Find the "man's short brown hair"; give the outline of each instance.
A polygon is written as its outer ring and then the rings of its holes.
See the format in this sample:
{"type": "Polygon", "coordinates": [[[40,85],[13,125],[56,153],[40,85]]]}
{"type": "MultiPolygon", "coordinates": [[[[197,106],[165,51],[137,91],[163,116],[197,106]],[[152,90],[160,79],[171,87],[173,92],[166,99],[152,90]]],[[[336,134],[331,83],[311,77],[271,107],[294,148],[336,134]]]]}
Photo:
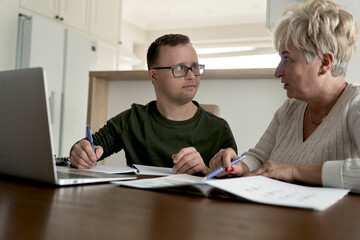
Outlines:
{"type": "Polygon", "coordinates": [[[156,65],[157,60],[160,47],[165,45],[174,46],[182,44],[186,44],[190,43],[190,41],[189,37],[181,34],[168,34],[160,37],[155,40],[149,47],[147,53],[147,65],[149,70],[156,65]]]}

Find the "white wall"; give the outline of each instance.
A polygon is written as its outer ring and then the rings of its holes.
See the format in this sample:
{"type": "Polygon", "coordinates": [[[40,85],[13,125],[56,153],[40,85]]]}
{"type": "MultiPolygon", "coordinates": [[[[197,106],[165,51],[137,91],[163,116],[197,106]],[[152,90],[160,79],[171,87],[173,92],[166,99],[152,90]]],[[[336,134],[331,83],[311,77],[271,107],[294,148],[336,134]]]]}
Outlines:
{"type": "MultiPolygon", "coordinates": [[[[287,98],[279,79],[257,79],[225,80],[202,80],[199,90],[194,100],[200,103],[210,103],[220,105],[221,117],[227,120],[232,130],[238,146],[238,152],[241,153],[254,146],[262,135],[270,122],[276,110],[283,102],[287,98]]],[[[109,88],[108,119],[127,109],[134,103],[146,104],[150,101],[155,99],[153,87],[150,80],[127,81],[109,81],[109,88]]],[[[122,152],[107,159],[106,164],[116,165],[125,163],[124,153],[122,152]]]]}
{"type": "Polygon", "coordinates": [[[283,102],[287,98],[282,86],[279,79],[240,79],[238,80],[206,80],[202,81],[198,92],[195,98],[199,103],[212,103],[220,106],[221,113],[221,117],[227,120],[233,132],[238,148],[239,153],[246,151],[250,148],[255,146],[270,122],[276,110],[283,102]]]}
{"type": "MultiPolygon", "coordinates": [[[[358,41],[358,48],[352,59],[349,64],[347,74],[345,79],[349,82],[355,82],[360,83],[360,67],[359,69],[360,61],[360,44],[358,41]]],[[[354,16],[359,27],[360,27],[360,1],[348,0],[337,0],[337,2],[341,4],[354,16]]]]}
{"type": "Polygon", "coordinates": [[[0,71],[4,70],[15,69],[16,51],[17,34],[18,22],[19,4],[19,0],[0,0],[0,31],[1,35],[0,40],[0,71]]]}

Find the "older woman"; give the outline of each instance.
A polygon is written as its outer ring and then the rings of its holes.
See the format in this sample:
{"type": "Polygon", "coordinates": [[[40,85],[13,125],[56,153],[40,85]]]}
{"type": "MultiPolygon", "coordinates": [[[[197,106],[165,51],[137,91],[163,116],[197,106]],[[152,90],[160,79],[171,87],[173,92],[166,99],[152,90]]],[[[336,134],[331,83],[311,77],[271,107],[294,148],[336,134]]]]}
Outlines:
{"type": "Polygon", "coordinates": [[[222,150],[210,161],[210,169],[214,169],[220,166],[225,166],[228,171],[221,175],[229,173],[235,176],[261,175],[290,182],[302,182],[307,184],[350,189],[355,192],[360,192],[360,85],[346,82],[345,78],[346,68],[349,61],[356,49],[358,37],[358,28],[353,16],[340,5],[334,2],[325,0],[311,0],[306,2],[293,5],[284,12],[274,34],[274,44],[281,57],[281,61],[276,69],[275,76],[280,78],[289,99],[278,109],[266,131],[256,146],[245,153],[246,157],[243,161],[230,167],[230,161],[237,157],[233,150],[229,149],[222,150]]]}

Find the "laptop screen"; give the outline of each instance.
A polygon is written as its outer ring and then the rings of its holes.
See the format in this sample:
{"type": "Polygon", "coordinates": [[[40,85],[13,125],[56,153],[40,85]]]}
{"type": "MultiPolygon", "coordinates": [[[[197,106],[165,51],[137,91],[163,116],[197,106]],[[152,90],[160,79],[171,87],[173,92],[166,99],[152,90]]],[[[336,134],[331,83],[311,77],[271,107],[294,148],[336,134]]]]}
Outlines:
{"type": "Polygon", "coordinates": [[[1,114],[0,119],[0,173],[3,174],[46,182],[55,181],[55,169],[52,148],[53,150],[50,124],[50,120],[48,114],[46,84],[44,71],[40,68],[32,68],[0,72],[0,87],[1,91],[0,98],[0,110],[1,114]]]}

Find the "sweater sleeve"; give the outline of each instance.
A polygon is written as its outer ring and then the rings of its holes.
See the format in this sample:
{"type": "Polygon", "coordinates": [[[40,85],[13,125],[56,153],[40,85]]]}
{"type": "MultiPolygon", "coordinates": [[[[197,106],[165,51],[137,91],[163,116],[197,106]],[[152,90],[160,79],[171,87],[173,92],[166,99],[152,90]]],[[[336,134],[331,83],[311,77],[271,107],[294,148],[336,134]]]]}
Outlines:
{"type": "Polygon", "coordinates": [[[322,181],[324,187],[331,187],[349,189],[353,192],[360,193],[360,158],[350,159],[334,161],[328,161],[324,163],[322,170],[322,181]]]}
{"type": "Polygon", "coordinates": [[[121,137],[122,133],[127,127],[129,117],[131,113],[131,108],[119,114],[107,121],[107,123],[97,132],[93,136],[94,144],[97,145],[102,146],[104,152],[99,161],[123,149],[124,145],[121,137]]]}
{"type": "Polygon", "coordinates": [[[276,141],[275,142],[277,132],[281,121],[291,101],[287,100],[275,113],[273,118],[265,132],[258,142],[254,148],[249,149],[249,151],[243,154],[247,156],[242,162],[247,165],[250,171],[254,170],[261,166],[264,162],[268,160],[275,145],[276,141]]]}
{"type": "MultiPolygon", "coordinates": [[[[328,161],[324,163],[322,170],[322,180],[323,186],[328,187],[333,187],[349,189],[353,192],[360,193],[360,157],[354,158],[349,158],[345,160],[332,161],[328,161]]],[[[352,151],[360,153],[360,100],[358,99],[353,102],[349,108],[348,113],[348,125],[349,131],[351,135],[350,138],[354,142],[354,146],[352,151]]]]}

